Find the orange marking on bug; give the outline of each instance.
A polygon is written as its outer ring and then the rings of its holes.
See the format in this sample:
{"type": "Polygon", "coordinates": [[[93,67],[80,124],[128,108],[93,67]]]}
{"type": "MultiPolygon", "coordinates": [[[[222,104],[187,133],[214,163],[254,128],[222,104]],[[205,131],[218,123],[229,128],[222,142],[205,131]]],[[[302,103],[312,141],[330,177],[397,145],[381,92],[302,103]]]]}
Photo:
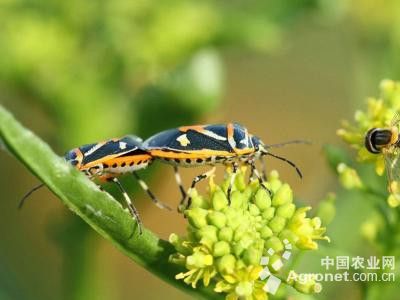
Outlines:
{"type": "Polygon", "coordinates": [[[194,125],[190,126],[183,126],[178,128],[178,130],[182,132],[186,132],[190,130],[196,131],[200,133],[202,133],[206,130],[204,130],[204,126],[202,125],[194,125]]]}
{"type": "Polygon", "coordinates": [[[228,139],[233,138],[234,132],[234,127],[232,123],[228,123],[227,126],[227,137],[228,139]]]}
{"type": "Polygon", "coordinates": [[[74,151],[76,155],[76,159],[78,162],[76,166],[74,166],[78,169],[80,169],[82,167],[83,155],[80,149],[78,148],[77,147],[74,151]]]}

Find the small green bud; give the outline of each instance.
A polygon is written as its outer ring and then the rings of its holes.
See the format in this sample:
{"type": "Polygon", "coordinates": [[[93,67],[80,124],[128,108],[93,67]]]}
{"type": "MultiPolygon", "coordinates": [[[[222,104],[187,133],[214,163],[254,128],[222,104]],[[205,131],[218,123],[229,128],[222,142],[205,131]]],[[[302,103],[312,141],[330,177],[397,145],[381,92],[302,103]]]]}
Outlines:
{"type": "Polygon", "coordinates": [[[212,201],[211,199],[213,209],[217,211],[221,211],[223,209],[228,206],[228,200],[224,192],[218,187],[216,187],[216,189],[212,197],[212,201]]]}
{"type": "Polygon", "coordinates": [[[254,248],[255,247],[250,247],[247,249],[243,251],[242,258],[243,260],[246,265],[258,265],[260,261],[262,255],[262,251],[259,250],[254,248]]]}
{"type": "Polygon", "coordinates": [[[205,238],[210,241],[212,242],[216,242],[218,240],[217,235],[217,228],[214,226],[210,225],[206,225],[198,230],[197,233],[198,237],[201,239],[205,238]]]}
{"type": "Polygon", "coordinates": [[[227,221],[227,219],[224,213],[217,211],[212,211],[207,215],[207,219],[210,225],[213,225],[217,227],[217,228],[221,228],[225,226],[227,221]]]}
{"type": "Polygon", "coordinates": [[[227,220],[227,225],[233,229],[235,229],[239,226],[241,222],[241,218],[240,217],[235,209],[231,207],[228,207],[224,209],[223,212],[226,216],[227,220]]]}
{"type": "Polygon", "coordinates": [[[363,187],[362,181],[361,180],[356,170],[349,167],[344,163],[340,163],[337,167],[337,170],[339,174],[339,179],[344,188],[348,189],[352,189],[354,188],[358,189],[363,187]]]}
{"type": "Polygon", "coordinates": [[[387,200],[387,204],[388,203],[390,207],[395,208],[399,206],[400,206],[400,194],[396,193],[397,194],[390,194],[387,200]]]}
{"type": "Polygon", "coordinates": [[[246,298],[252,295],[253,289],[253,283],[246,281],[248,282],[241,282],[236,286],[235,291],[236,295],[240,298],[246,298]]]}
{"type": "Polygon", "coordinates": [[[265,244],[265,248],[267,251],[270,247],[271,248],[276,252],[282,251],[284,248],[283,244],[280,239],[275,236],[273,236],[267,240],[265,244]]]}
{"type": "Polygon", "coordinates": [[[233,249],[232,249],[234,254],[236,257],[240,257],[243,252],[245,249],[245,248],[241,243],[237,243],[233,245],[233,249]]]}
{"type": "Polygon", "coordinates": [[[293,194],[292,190],[289,185],[285,183],[280,187],[273,197],[272,201],[272,205],[275,206],[279,206],[288,203],[292,202],[293,198],[293,194]]]}
{"type": "Polygon", "coordinates": [[[268,176],[268,186],[270,190],[274,193],[276,193],[282,185],[282,183],[279,179],[279,175],[277,171],[275,170],[272,170],[268,176]]]}
{"type": "Polygon", "coordinates": [[[273,231],[267,226],[266,225],[262,227],[260,231],[262,239],[266,239],[270,237],[273,235],[273,231]]]}
{"type": "Polygon", "coordinates": [[[254,197],[254,201],[255,205],[257,205],[258,208],[263,211],[271,206],[271,199],[268,192],[264,189],[263,188],[259,188],[256,193],[254,197]]]}
{"type": "Polygon", "coordinates": [[[220,240],[230,242],[232,240],[233,234],[233,229],[229,227],[225,227],[220,229],[218,236],[220,240]]]}
{"type": "Polygon", "coordinates": [[[266,220],[270,220],[274,217],[275,213],[275,207],[268,207],[267,210],[266,208],[262,214],[262,218],[266,220]]]}
{"type": "Polygon", "coordinates": [[[245,234],[247,230],[247,226],[246,226],[242,224],[240,225],[236,228],[236,229],[234,233],[234,241],[240,241],[243,237],[245,234]]]}
{"type": "Polygon", "coordinates": [[[204,268],[205,266],[209,266],[213,264],[213,256],[208,254],[205,254],[199,251],[195,251],[192,255],[188,256],[186,262],[186,266],[188,269],[199,268],[204,268]]]}
{"type": "Polygon", "coordinates": [[[249,211],[252,216],[256,216],[260,214],[260,211],[258,207],[254,204],[249,204],[249,208],[248,206],[249,211]]]}
{"type": "Polygon", "coordinates": [[[286,219],[283,217],[279,216],[275,216],[268,224],[268,225],[274,233],[278,233],[282,231],[284,228],[286,224],[286,219]]]}
{"type": "Polygon", "coordinates": [[[241,208],[244,204],[246,202],[246,198],[243,196],[241,192],[237,191],[233,191],[231,194],[231,205],[229,205],[233,208],[241,208]]]}
{"type": "Polygon", "coordinates": [[[330,224],[335,216],[336,212],[335,202],[336,198],[336,194],[331,193],[326,196],[326,198],[322,200],[319,204],[316,215],[321,218],[321,219],[325,225],[330,224]]]}
{"type": "Polygon", "coordinates": [[[277,208],[276,215],[284,218],[288,219],[292,217],[295,211],[296,207],[293,203],[287,203],[277,208]]]}
{"type": "Polygon", "coordinates": [[[220,257],[226,255],[230,253],[230,247],[228,243],[224,241],[219,241],[214,244],[214,246],[213,253],[214,257],[220,257]]]}
{"type": "Polygon", "coordinates": [[[234,273],[235,268],[236,260],[234,256],[230,254],[226,255],[225,255],[217,260],[217,268],[220,273],[225,274],[230,274],[234,273]]]}
{"type": "Polygon", "coordinates": [[[207,221],[206,219],[208,212],[208,211],[199,207],[195,207],[191,209],[186,211],[189,223],[193,226],[197,228],[201,228],[207,225],[207,221]]]}

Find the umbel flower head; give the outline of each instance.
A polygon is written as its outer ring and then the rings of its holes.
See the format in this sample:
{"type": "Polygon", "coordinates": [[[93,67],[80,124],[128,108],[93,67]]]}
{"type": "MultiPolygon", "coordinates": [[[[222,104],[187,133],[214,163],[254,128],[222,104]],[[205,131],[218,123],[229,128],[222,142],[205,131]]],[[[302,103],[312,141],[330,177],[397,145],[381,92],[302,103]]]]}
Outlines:
{"type": "MultiPolygon", "coordinates": [[[[379,98],[368,98],[367,107],[366,111],[357,110],[355,114],[355,124],[351,124],[345,120],[342,125],[342,128],[336,132],[343,140],[357,150],[357,160],[362,163],[365,162],[375,164],[375,172],[380,176],[385,173],[385,159],[383,154],[373,154],[368,151],[364,144],[365,136],[369,129],[374,128],[390,128],[394,117],[400,113],[400,83],[389,80],[383,80],[380,85],[381,94],[379,98]]],[[[341,162],[337,168],[340,180],[343,186],[348,189],[364,189],[365,187],[358,175],[356,170],[341,162]]],[[[400,206],[400,182],[393,180],[390,184],[390,194],[387,199],[388,204],[392,207],[400,206]]]]}
{"type": "MultiPolygon", "coordinates": [[[[260,261],[263,256],[271,255],[267,265],[270,267],[279,260],[285,249],[285,243],[289,243],[299,249],[306,250],[314,250],[318,248],[316,241],[320,239],[329,240],[324,236],[325,228],[321,226],[321,221],[318,217],[310,218],[306,216],[309,207],[297,208],[293,201],[293,192],[288,184],[281,182],[276,171],[271,172],[265,184],[272,193],[272,198],[257,180],[247,184],[245,177],[245,167],[237,173],[231,196],[231,202],[229,206],[226,192],[232,173],[227,173],[226,179],[221,186],[214,183],[212,177],[209,182],[209,192],[207,196],[203,196],[194,191],[192,195],[192,206],[184,212],[188,220],[187,235],[182,237],[172,233],[169,239],[174,246],[177,252],[170,257],[170,261],[184,266],[188,271],[177,274],[175,278],[180,279],[194,288],[200,283],[206,286],[210,285],[214,287],[215,292],[227,294],[226,299],[267,299],[267,295],[264,289],[265,282],[260,279],[260,273],[264,267],[260,261]]],[[[289,284],[300,290],[305,290],[295,285],[289,284]]]]}
{"type": "Polygon", "coordinates": [[[400,110],[400,83],[389,80],[383,80],[380,84],[380,88],[381,94],[379,98],[369,98],[367,101],[367,107],[366,111],[357,110],[355,113],[355,124],[351,124],[347,121],[342,121],[342,128],[337,131],[337,134],[346,142],[358,151],[357,154],[357,159],[361,162],[371,162],[375,163],[375,170],[378,175],[383,175],[385,168],[383,156],[370,153],[364,146],[364,139],[368,130],[372,128],[390,128],[393,118],[400,110]]]}

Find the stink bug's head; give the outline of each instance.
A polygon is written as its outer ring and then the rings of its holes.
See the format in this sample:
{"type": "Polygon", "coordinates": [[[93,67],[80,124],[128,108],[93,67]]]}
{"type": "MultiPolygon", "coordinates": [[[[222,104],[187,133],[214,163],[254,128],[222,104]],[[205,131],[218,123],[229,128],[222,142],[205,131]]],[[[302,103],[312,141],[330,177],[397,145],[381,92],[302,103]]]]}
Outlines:
{"type": "Polygon", "coordinates": [[[256,155],[261,156],[261,155],[265,155],[267,153],[267,149],[266,151],[264,144],[261,140],[261,139],[256,136],[253,136],[252,134],[251,138],[252,144],[253,144],[256,155]]]}
{"type": "Polygon", "coordinates": [[[398,142],[398,131],[396,126],[391,129],[372,128],[368,131],[365,137],[365,147],[370,153],[377,154],[381,153],[383,148],[387,147],[398,142]]]}
{"type": "Polygon", "coordinates": [[[68,151],[64,156],[65,160],[73,166],[77,168],[81,167],[83,155],[77,155],[81,152],[80,151],[78,148],[68,151]]]}

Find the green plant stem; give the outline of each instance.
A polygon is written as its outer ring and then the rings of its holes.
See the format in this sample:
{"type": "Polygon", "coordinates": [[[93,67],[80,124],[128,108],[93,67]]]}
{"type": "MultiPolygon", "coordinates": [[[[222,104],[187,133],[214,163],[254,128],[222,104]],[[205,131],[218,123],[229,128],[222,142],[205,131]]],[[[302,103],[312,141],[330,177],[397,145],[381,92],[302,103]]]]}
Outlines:
{"type": "Polygon", "coordinates": [[[23,127],[4,107],[0,105],[0,137],[11,153],[19,160],[34,174],[56,195],[62,200],[64,204],[80,217],[96,231],[126,255],[149,271],[168,283],[197,298],[204,299],[223,299],[223,295],[215,293],[211,288],[200,287],[193,289],[181,281],[175,280],[175,275],[184,269],[168,262],[169,255],[175,252],[172,245],[168,242],[159,238],[147,229],[143,227],[143,235],[138,234],[136,222],[122,206],[108,194],[102,191],[92,182],[82,174],[73,168],[51,150],[49,146],[42,141],[30,131],[23,127]]]}

